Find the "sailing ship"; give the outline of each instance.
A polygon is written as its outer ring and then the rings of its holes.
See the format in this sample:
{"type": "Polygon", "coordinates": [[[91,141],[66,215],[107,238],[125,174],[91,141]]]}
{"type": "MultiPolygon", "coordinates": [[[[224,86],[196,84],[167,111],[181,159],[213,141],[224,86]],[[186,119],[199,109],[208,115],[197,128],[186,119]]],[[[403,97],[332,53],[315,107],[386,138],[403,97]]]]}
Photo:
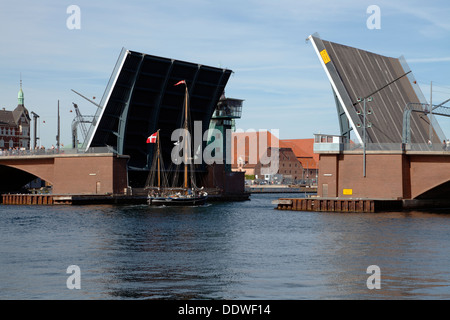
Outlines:
{"type": "MultiPolygon", "coordinates": [[[[179,180],[178,171],[178,167],[173,170],[172,183],[169,183],[169,176],[163,162],[160,135],[160,130],[147,138],[147,143],[154,143],[156,149],[147,181],[146,186],[148,193],[147,201],[149,205],[160,206],[196,206],[203,205],[207,202],[208,195],[204,188],[198,188],[195,179],[195,171],[193,162],[189,155],[188,149],[191,148],[188,137],[184,136],[182,140],[176,143],[184,143],[183,156],[184,157],[183,182],[182,186],[177,186],[179,180]]],[[[185,84],[184,115],[184,133],[189,134],[188,120],[189,106],[189,98],[187,85],[185,79],[174,85],[176,86],[181,84],[185,84]]]]}

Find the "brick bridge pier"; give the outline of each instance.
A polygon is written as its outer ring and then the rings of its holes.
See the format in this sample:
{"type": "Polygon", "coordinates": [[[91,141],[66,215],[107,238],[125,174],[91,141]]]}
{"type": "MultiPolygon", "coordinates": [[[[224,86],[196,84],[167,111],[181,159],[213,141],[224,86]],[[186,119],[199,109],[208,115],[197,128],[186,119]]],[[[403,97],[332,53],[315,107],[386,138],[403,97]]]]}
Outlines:
{"type": "Polygon", "coordinates": [[[4,154],[0,155],[0,193],[17,192],[22,186],[36,178],[40,178],[52,186],[52,193],[60,195],[76,195],[123,194],[128,186],[127,163],[129,156],[120,156],[110,153],[81,153],[79,154],[65,151],[58,154],[4,154]]]}

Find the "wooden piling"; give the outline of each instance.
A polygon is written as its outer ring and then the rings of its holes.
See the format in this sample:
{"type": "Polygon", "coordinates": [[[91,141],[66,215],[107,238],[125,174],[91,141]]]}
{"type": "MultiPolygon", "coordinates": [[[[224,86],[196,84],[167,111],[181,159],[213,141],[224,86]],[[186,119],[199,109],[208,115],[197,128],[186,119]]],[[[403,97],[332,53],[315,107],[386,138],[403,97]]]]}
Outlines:
{"type": "Polygon", "coordinates": [[[330,212],[340,212],[373,213],[378,211],[378,208],[382,210],[402,210],[402,200],[366,199],[347,199],[337,198],[333,199],[327,198],[306,198],[292,199],[282,198],[273,202],[278,210],[303,211],[330,212]]]}

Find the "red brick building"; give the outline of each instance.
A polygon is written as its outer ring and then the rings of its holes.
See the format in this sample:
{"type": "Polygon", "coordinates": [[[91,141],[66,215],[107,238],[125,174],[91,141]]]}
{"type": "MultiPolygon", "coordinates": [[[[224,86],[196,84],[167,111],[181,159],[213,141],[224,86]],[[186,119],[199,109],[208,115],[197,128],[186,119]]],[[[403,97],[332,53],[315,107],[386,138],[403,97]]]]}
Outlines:
{"type": "Polygon", "coordinates": [[[304,169],[301,162],[291,146],[286,144],[271,133],[269,132],[254,132],[238,133],[234,132],[232,142],[233,160],[232,167],[233,171],[245,171],[246,175],[254,175],[259,179],[268,179],[267,175],[264,170],[270,167],[277,168],[277,172],[272,172],[272,176],[276,174],[282,176],[283,178],[292,182],[303,179],[304,173],[304,169]],[[276,163],[263,164],[261,160],[262,157],[272,158],[272,153],[275,149],[278,153],[278,159],[271,159],[276,163]]]}
{"type": "Polygon", "coordinates": [[[4,108],[0,111],[0,150],[17,149],[30,149],[30,125],[31,119],[27,110],[24,105],[24,95],[21,87],[18,96],[18,106],[13,111],[9,111],[4,108]]]}
{"type": "Polygon", "coordinates": [[[249,132],[245,133],[233,133],[232,146],[233,158],[232,171],[245,171],[246,175],[254,175],[258,177],[262,175],[262,169],[269,166],[261,164],[260,157],[270,154],[271,150],[275,148],[278,150],[278,175],[282,175],[284,180],[296,183],[317,184],[319,155],[314,153],[314,139],[292,139],[280,140],[275,136],[269,132],[249,132]],[[261,146],[262,147],[268,148],[260,151],[261,146]],[[241,147],[237,147],[240,143],[241,147]],[[261,138],[263,143],[261,144],[261,138]]]}
{"type": "Polygon", "coordinates": [[[314,153],[314,139],[313,138],[309,139],[294,139],[280,140],[280,147],[291,148],[295,155],[297,159],[301,164],[303,171],[298,179],[307,181],[309,183],[317,184],[318,172],[319,155],[314,153]]]}

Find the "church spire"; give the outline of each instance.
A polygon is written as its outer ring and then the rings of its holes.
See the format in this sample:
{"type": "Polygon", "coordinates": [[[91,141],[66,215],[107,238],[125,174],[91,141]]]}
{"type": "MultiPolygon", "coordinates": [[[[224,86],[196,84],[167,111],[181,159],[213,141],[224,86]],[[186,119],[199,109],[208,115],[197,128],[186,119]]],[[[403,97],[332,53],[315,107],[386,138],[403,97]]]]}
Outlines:
{"type": "Polygon", "coordinates": [[[20,90],[18,94],[18,104],[20,105],[24,105],[24,95],[22,89],[22,79],[20,75],[20,90]]]}

